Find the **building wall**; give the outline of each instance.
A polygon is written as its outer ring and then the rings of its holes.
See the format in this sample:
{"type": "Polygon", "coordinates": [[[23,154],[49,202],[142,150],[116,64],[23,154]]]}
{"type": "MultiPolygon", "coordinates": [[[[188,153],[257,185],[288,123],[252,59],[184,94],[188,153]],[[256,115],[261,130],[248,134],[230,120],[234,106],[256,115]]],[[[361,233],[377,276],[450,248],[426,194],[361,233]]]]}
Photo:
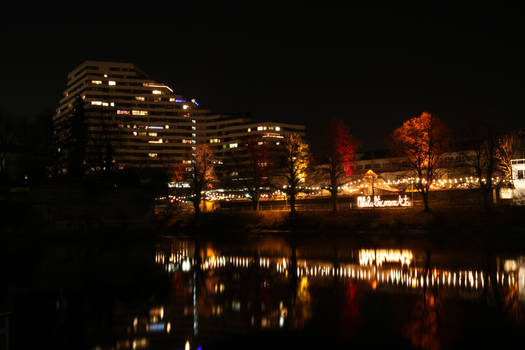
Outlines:
{"type": "MultiPolygon", "coordinates": [[[[401,177],[414,176],[413,172],[410,168],[405,157],[394,157],[386,155],[382,152],[381,156],[373,157],[364,153],[357,154],[353,167],[355,175],[364,173],[368,170],[372,170],[386,180],[394,181],[401,177]]],[[[442,154],[441,167],[436,174],[443,178],[451,178],[465,176],[474,176],[472,168],[468,166],[466,159],[472,155],[470,151],[455,151],[442,154]]]]}
{"type": "Polygon", "coordinates": [[[301,125],[271,122],[256,122],[255,120],[247,118],[242,118],[238,119],[228,119],[215,123],[208,123],[207,126],[212,128],[216,123],[217,128],[215,133],[209,133],[206,141],[211,145],[219,162],[217,169],[219,177],[227,181],[249,176],[250,170],[253,160],[248,144],[249,140],[254,143],[257,148],[256,153],[261,151],[260,159],[265,166],[271,166],[271,162],[275,160],[283,149],[282,144],[285,135],[296,133],[304,137],[305,135],[305,127],[301,125]],[[262,154],[263,148],[265,155],[262,154]]]}
{"type": "Polygon", "coordinates": [[[512,174],[514,186],[513,195],[513,199],[516,204],[525,205],[525,159],[512,159],[512,174]]]}

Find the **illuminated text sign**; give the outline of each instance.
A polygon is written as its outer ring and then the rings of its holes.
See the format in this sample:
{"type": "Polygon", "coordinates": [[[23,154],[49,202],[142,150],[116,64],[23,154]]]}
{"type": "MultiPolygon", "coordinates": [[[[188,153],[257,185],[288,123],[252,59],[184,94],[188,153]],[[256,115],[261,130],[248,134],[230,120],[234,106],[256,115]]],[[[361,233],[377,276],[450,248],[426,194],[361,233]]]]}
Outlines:
{"type": "Polygon", "coordinates": [[[381,196],[373,196],[373,200],[371,196],[361,196],[357,197],[357,206],[360,208],[384,207],[407,207],[412,205],[409,199],[406,195],[402,196],[400,195],[395,199],[382,199],[381,196]]]}

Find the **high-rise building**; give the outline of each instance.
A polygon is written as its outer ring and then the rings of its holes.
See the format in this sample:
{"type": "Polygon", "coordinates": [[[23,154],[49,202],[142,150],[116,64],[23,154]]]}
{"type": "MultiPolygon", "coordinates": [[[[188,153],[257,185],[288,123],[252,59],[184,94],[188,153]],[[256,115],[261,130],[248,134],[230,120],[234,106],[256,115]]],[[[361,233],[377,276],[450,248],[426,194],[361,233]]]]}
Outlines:
{"type": "Polygon", "coordinates": [[[89,171],[110,166],[121,168],[128,167],[169,167],[177,163],[186,162],[191,163],[192,148],[197,142],[197,124],[209,115],[211,111],[200,109],[197,101],[177,94],[169,86],[149,79],[145,73],[133,64],[112,62],[86,61],[68,74],[68,82],[54,119],[54,125],[58,143],[59,159],[63,169],[75,168],[75,163],[85,171],[89,171]]]}
{"type": "Polygon", "coordinates": [[[201,108],[196,100],[179,95],[165,84],[149,79],[145,73],[132,63],[86,61],[68,74],[67,85],[54,118],[54,128],[57,139],[60,168],[64,171],[88,172],[111,168],[147,167],[170,168],[180,164],[191,164],[198,144],[207,144],[214,153],[219,177],[235,166],[241,167],[249,165],[244,140],[254,135],[259,143],[268,145],[270,149],[278,149],[284,134],[298,133],[304,136],[305,130],[303,125],[269,122],[257,122],[252,118],[235,115],[215,114],[209,110],[201,108]],[[234,158],[241,161],[230,165],[234,158]]]}

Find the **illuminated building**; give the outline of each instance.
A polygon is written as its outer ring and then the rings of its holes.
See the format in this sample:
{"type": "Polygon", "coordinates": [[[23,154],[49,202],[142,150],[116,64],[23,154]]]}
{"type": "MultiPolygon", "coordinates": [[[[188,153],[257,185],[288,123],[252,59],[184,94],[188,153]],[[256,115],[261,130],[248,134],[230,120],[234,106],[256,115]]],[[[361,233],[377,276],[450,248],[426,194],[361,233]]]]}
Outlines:
{"type": "Polygon", "coordinates": [[[177,94],[169,86],[149,79],[145,73],[133,64],[112,62],[86,61],[68,74],[68,82],[53,120],[61,169],[66,172],[73,162],[83,162],[83,171],[95,171],[110,167],[121,169],[128,167],[146,167],[169,168],[177,164],[191,164],[196,146],[203,143],[208,144],[215,154],[217,169],[220,175],[220,166],[229,159],[232,152],[242,155],[242,139],[253,134],[272,147],[278,147],[284,134],[294,132],[304,135],[304,126],[270,122],[258,123],[250,118],[221,114],[215,114],[208,110],[200,108],[197,101],[177,94]]]}
{"type": "Polygon", "coordinates": [[[520,205],[525,205],[525,131],[521,130],[518,134],[517,141],[514,149],[513,156],[511,161],[512,171],[512,177],[514,188],[512,192],[513,202],[520,205]]]}
{"type": "Polygon", "coordinates": [[[184,161],[191,162],[191,152],[197,141],[197,123],[211,112],[199,108],[195,99],[189,99],[175,93],[169,86],[149,79],[145,73],[133,64],[112,62],[86,61],[68,74],[68,82],[53,120],[61,166],[65,173],[75,158],[83,163],[84,171],[93,171],[108,167],[120,168],[141,166],[156,167],[168,167],[184,161]]]}
{"type": "Polygon", "coordinates": [[[282,148],[282,141],[285,135],[293,133],[297,133],[304,137],[305,135],[305,127],[301,125],[276,122],[258,122],[251,118],[233,115],[222,114],[211,116],[202,123],[202,138],[200,142],[207,143],[214,152],[218,163],[216,168],[220,179],[237,179],[245,175],[250,165],[251,161],[247,143],[249,139],[257,145],[265,148],[269,154],[273,154],[278,153],[282,148]]]}

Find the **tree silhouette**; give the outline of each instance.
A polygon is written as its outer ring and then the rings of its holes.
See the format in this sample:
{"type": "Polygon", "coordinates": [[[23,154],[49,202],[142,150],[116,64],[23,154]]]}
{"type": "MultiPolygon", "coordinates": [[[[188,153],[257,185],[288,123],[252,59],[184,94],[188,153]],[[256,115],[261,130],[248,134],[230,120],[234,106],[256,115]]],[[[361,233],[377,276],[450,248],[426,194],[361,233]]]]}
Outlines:
{"type": "Polygon", "coordinates": [[[201,213],[200,204],[202,200],[202,192],[207,189],[211,189],[213,182],[216,178],[213,163],[214,156],[208,145],[204,144],[196,146],[194,158],[192,161],[191,165],[178,167],[173,171],[177,182],[187,182],[190,186],[190,198],[193,204],[196,217],[201,213]]]}
{"type": "Polygon", "coordinates": [[[494,199],[494,189],[498,188],[503,182],[512,182],[512,170],[511,161],[514,143],[516,139],[513,134],[503,134],[499,131],[495,121],[489,120],[470,127],[469,134],[467,137],[471,150],[465,153],[465,162],[474,172],[478,180],[478,185],[479,191],[483,205],[486,210],[490,210],[494,199]]]}
{"type": "Polygon", "coordinates": [[[85,173],[86,167],[86,149],[88,137],[84,107],[84,102],[79,95],[74,101],[70,123],[70,137],[68,141],[67,154],[67,164],[69,172],[75,178],[81,177],[85,173]]]}
{"type": "Polygon", "coordinates": [[[240,189],[248,194],[254,210],[259,210],[259,204],[262,191],[261,187],[269,182],[271,163],[268,146],[259,135],[251,135],[241,139],[238,147],[230,151],[229,155],[228,164],[226,168],[228,174],[226,186],[231,188],[240,189]],[[231,175],[232,173],[237,175],[231,175]]]}
{"type": "Polygon", "coordinates": [[[5,184],[7,180],[7,169],[8,165],[7,159],[7,155],[10,149],[16,142],[18,131],[18,127],[15,122],[14,119],[7,115],[4,111],[0,111],[0,180],[2,180],[5,184]]]}

